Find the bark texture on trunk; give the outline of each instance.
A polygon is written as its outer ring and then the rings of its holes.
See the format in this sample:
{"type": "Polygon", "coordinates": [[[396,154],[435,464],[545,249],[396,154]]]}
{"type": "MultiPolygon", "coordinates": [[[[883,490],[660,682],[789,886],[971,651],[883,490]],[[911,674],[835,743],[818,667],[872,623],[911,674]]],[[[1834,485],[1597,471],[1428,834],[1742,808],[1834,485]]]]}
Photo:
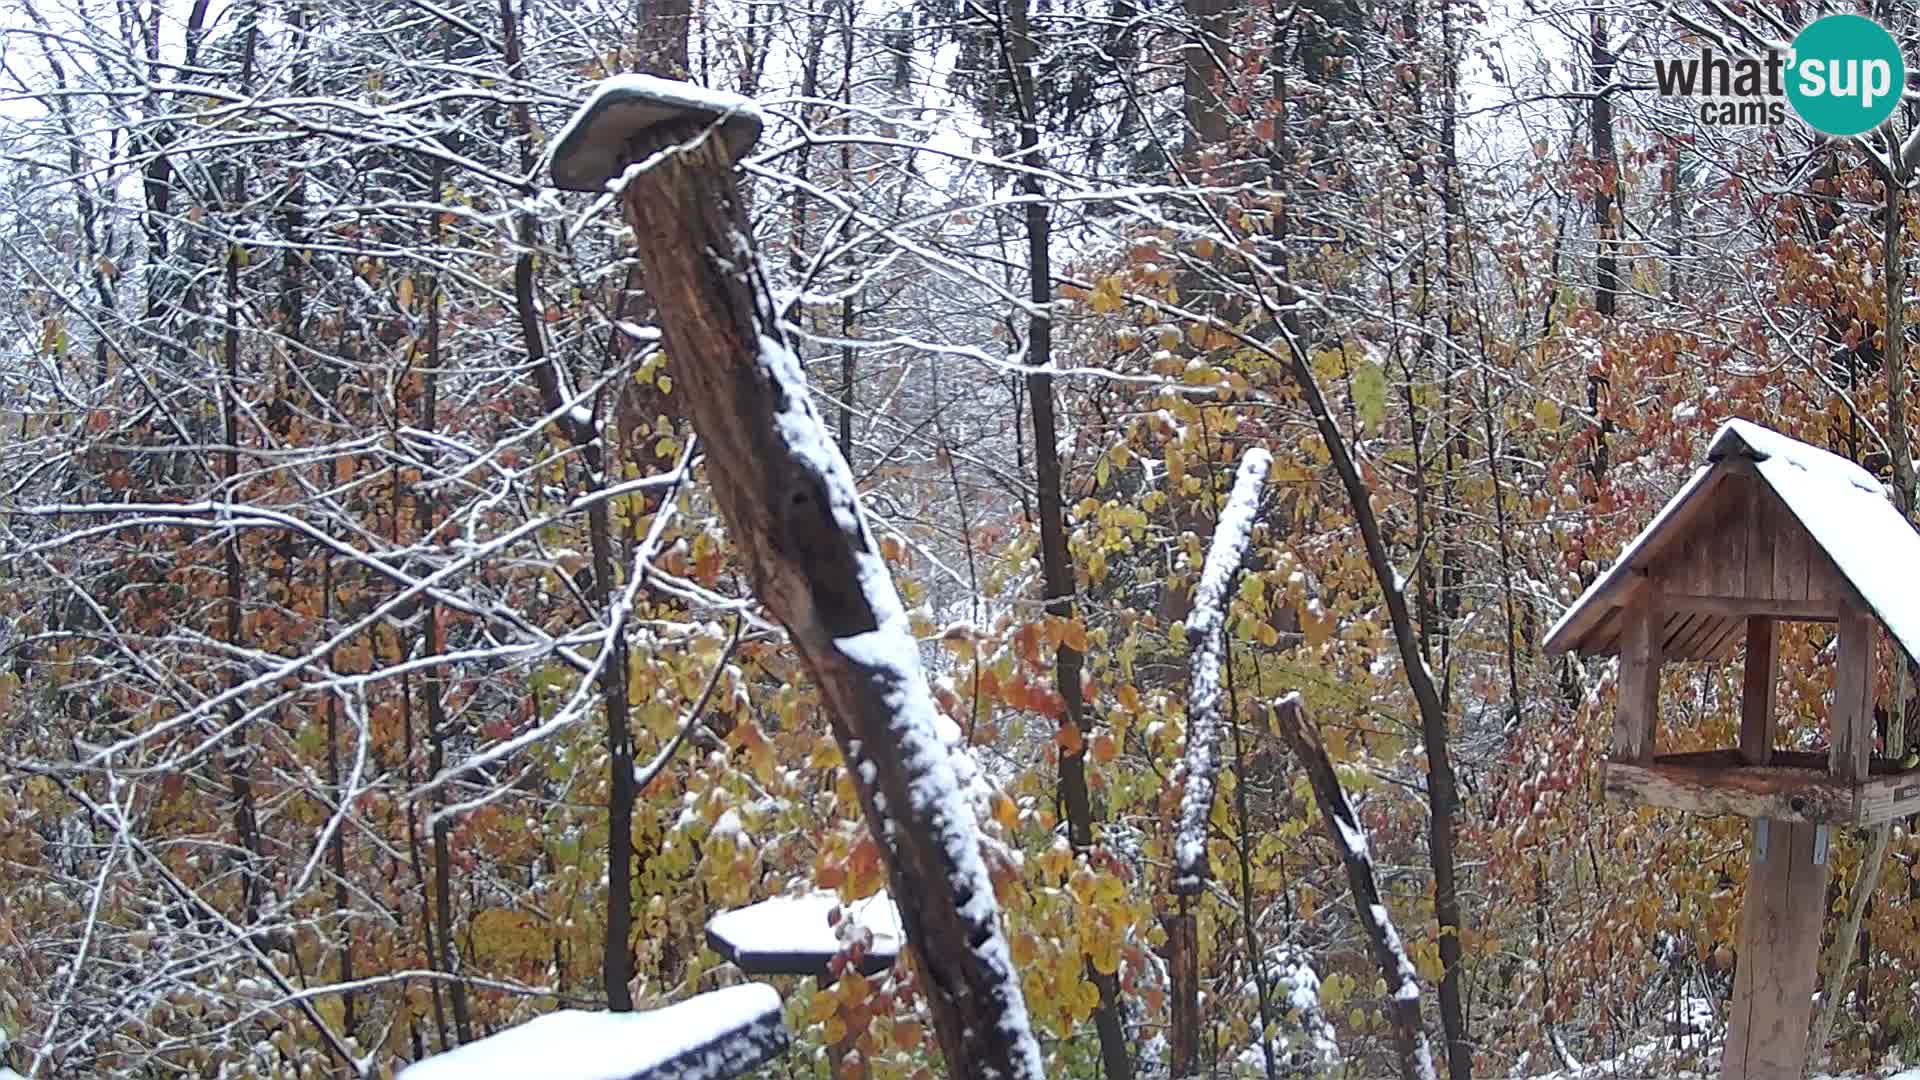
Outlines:
{"type": "Polygon", "coordinates": [[[1307,776],[1328,831],[1339,849],[1358,919],[1376,965],[1390,990],[1389,1014],[1402,1076],[1408,1080],[1435,1080],[1435,1066],[1422,1029],[1417,975],[1382,901],[1363,829],[1345,794],[1317,728],[1310,723],[1297,695],[1290,695],[1274,708],[1278,727],[1307,776]]]}
{"type": "Polygon", "coordinates": [[[700,123],[677,122],[650,129],[632,143],[632,161],[677,146],[630,183],[623,198],[627,217],[635,229],[646,288],[659,306],[665,342],[675,360],[676,384],[701,439],[713,493],[759,598],[784,627],[817,684],[897,897],[908,939],[914,947],[949,1076],[1037,1080],[1043,1071],[981,853],[973,812],[959,791],[952,761],[934,730],[934,709],[896,593],[857,503],[850,471],[807,393],[803,374],[778,328],[767,286],[760,277],[728,157],[700,123]]]}

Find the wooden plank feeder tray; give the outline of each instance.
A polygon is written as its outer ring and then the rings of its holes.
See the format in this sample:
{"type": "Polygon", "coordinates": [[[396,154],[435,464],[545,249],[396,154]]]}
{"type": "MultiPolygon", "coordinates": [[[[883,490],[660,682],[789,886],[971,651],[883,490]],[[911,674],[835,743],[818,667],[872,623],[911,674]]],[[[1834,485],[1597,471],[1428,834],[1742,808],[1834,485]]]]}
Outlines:
{"type": "MultiPolygon", "coordinates": [[[[818,890],[800,895],[778,896],[714,916],[705,927],[708,945],[746,974],[811,976],[821,986],[831,985],[848,968],[873,977],[894,966],[905,941],[899,910],[885,890],[865,899],[843,904],[836,892],[818,890]]],[[[867,1080],[871,1073],[867,1062],[857,1051],[858,1034],[852,1031],[828,1049],[831,1074],[838,1080],[867,1080]]]]}
{"type": "Polygon", "coordinates": [[[1742,763],[1737,748],[1659,755],[1646,762],[1608,761],[1601,764],[1603,790],[1611,796],[1664,808],[1714,815],[1728,814],[1817,825],[1872,826],[1920,813],[1920,770],[1904,770],[1891,761],[1872,759],[1869,779],[1856,783],[1837,779],[1829,772],[1828,754],[1774,750],[1765,765],[1742,763]]]}
{"type": "Polygon", "coordinates": [[[705,927],[708,945],[746,974],[812,976],[824,984],[833,981],[846,966],[870,977],[892,968],[904,943],[897,910],[885,891],[863,900],[843,904],[837,894],[825,890],[802,895],[779,896],[714,916],[705,927]],[[841,939],[841,925],[851,923],[848,942],[841,939]]]}
{"type": "Polygon", "coordinates": [[[597,1012],[561,1009],[406,1067],[399,1080],[591,1080],[733,1080],[785,1053],[790,1045],[778,992],[765,984],[749,983],[701,994],[657,1010],[637,1012],[597,1012]]]}
{"type": "Polygon", "coordinates": [[[1842,458],[1745,421],[1731,419],[1715,434],[1705,463],[1606,572],[1573,604],[1546,637],[1546,651],[1621,657],[1610,758],[1600,766],[1606,795],[1662,808],[1753,818],[1749,873],[1722,1080],[1799,1079],[1804,1062],[1826,897],[1828,831],[1835,826],[1872,826],[1920,812],[1920,770],[1901,768],[1902,746],[1874,755],[1875,645],[1880,628],[1908,659],[1920,655],[1920,603],[1904,576],[1920,563],[1920,539],[1873,476],[1842,458]],[[1657,754],[1659,673],[1667,661],[1723,659],[1745,643],[1739,746],[1691,753],[1657,754]],[[1774,747],[1779,624],[1791,621],[1835,623],[1838,641],[1826,753],[1791,751],[1774,747]]]}

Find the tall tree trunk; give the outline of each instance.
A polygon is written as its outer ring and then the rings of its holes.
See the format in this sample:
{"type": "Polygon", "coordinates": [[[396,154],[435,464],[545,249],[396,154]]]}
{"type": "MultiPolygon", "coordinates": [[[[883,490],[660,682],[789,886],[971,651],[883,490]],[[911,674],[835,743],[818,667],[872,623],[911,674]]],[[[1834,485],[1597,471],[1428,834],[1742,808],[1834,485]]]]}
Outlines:
{"type": "MultiPolygon", "coordinates": [[[[1052,326],[1051,217],[1039,175],[1044,169],[1033,75],[1037,53],[1027,0],[1007,0],[1012,78],[1018,95],[1019,143],[1026,170],[1020,174],[1019,187],[1028,200],[1025,206],[1030,312],[1027,329],[1027,395],[1031,410],[1045,608],[1049,615],[1068,620],[1075,618],[1076,575],[1068,548],[1053,381],[1043,370],[1053,366],[1052,326]]],[[[1086,856],[1095,844],[1094,817],[1086,771],[1087,713],[1082,686],[1083,660],[1081,652],[1062,641],[1055,651],[1055,687],[1063,702],[1057,794],[1067,814],[1069,841],[1077,855],[1086,856]]],[[[1099,972],[1089,957],[1083,959],[1084,970],[1100,997],[1093,1014],[1106,1076],[1112,1080],[1128,1080],[1133,1073],[1119,1010],[1117,974],[1099,972]]]]}
{"type": "MultiPolygon", "coordinates": [[[[1619,284],[1617,230],[1614,221],[1617,210],[1617,158],[1611,97],[1608,88],[1613,80],[1616,62],[1610,46],[1606,15],[1597,8],[1590,17],[1589,56],[1593,81],[1590,116],[1590,157],[1599,174],[1594,193],[1595,267],[1594,309],[1609,326],[1617,315],[1619,284]]],[[[1590,371],[1587,378],[1587,406],[1597,425],[1588,465],[1595,489],[1604,481],[1610,456],[1609,439],[1613,423],[1602,415],[1611,390],[1602,371],[1590,371]]]]}
{"type": "Polygon", "coordinates": [[[947,1068],[959,1080],[1038,1080],[1043,1070],[972,817],[936,728],[933,703],[897,594],[864,518],[850,473],[812,402],[799,362],[787,345],[746,231],[743,206],[722,139],[699,139],[707,124],[685,118],[643,131],[627,145],[636,160],[676,146],[628,186],[623,205],[636,235],[647,288],[660,305],[666,347],[676,355],[701,357],[679,381],[707,458],[714,496],[757,594],[783,626],[817,684],[895,895],[913,900],[900,906],[947,1068]]]}
{"type": "MultiPolygon", "coordinates": [[[[1905,407],[1906,383],[1904,297],[1905,280],[1904,259],[1905,228],[1904,189],[1911,179],[1907,164],[1895,161],[1896,175],[1886,178],[1882,242],[1883,254],[1882,281],[1886,314],[1882,354],[1887,382],[1888,412],[1888,437],[1895,491],[1895,503],[1904,515],[1911,517],[1915,510],[1915,473],[1905,407]]],[[[1898,713],[1904,717],[1904,702],[1899,703],[1898,713]]]]}
{"type": "MultiPolygon", "coordinates": [[[[450,837],[451,823],[442,815],[430,814],[435,923],[442,969],[453,977],[449,990],[456,1036],[463,1045],[475,1037],[466,986],[454,948],[450,837]]],[[[429,277],[425,295],[427,328],[422,376],[419,422],[425,432],[437,430],[442,321],[438,272],[429,277]]],[[[422,682],[429,751],[428,774],[438,776],[444,770],[448,720],[445,704],[445,665],[435,662],[426,668],[422,682]]],[[[414,493],[415,525],[421,542],[430,545],[439,524],[437,498],[429,489],[417,488],[414,493]]],[[[427,656],[438,657],[445,653],[442,612],[437,600],[423,596],[427,656]]],[[[445,186],[444,165],[435,163],[428,202],[438,201],[445,186]]],[[[437,455],[433,441],[423,441],[419,452],[424,456],[422,477],[431,475],[437,455]]],[[[430,250],[438,251],[442,238],[441,215],[435,213],[429,232],[430,250]]],[[[438,789],[430,796],[436,809],[442,798],[438,789]]]]}
{"type": "Polygon", "coordinates": [[[1190,158],[1209,147],[1217,146],[1226,141],[1229,117],[1225,106],[1222,80],[1226,77],[1219,62],[1228,37],[1227,30],[1232,0],[1183,0],[1186,23],[1186,40],[1182,54],[1184,133],[1184,152],[1190,158]]]}
{"type": "Polygon", "coordinates": [[[689,44],[691,19],[691,0],[635,0],[636,19],[635,50],[638,59],[637,70],[643,73],[678,79],[688,78],[691,73],[689,44]]]}
{"type": "MultiPolygon", "coordinates": [[[[1284,362],[1309,411],[1345,493],[1360,533],[1368,565],[1382,593],[1397,651],[1419,713],[1422,744],[1428,760],[1429,858],[1435,877],[1434,911],[1443,973],[1439,989],[1441,1016],[1446,1035],[1449,1080],[1471,1080],[1472,1057],[1460,985],[1464,915],[1458,894],[1455,848],[1458,789],[1451,761],[1448,717],[1439,689],[1423,657],[1401,576],[1393,563],[1385,532],[1373,508],[1372,494],[1316,381],[1308,350],[1310,340],[1283,251],[1276,284],[1276,302],[1285,341],[1284,362]]],[[[1284,198],[1275,216],[1274,235],[1283,246],[1290,235],[1291,225],[1284,198]]],[[[1276,127],[1275,162],[1289,161],[1284,125],[1276,127]]],[[[1284,112],[1288,98],[1285,80],[1276,73],[1276,95],[1284,112]]],[[[1284,194],[1291,178],[1281,170],[1273,178],[1284,194]]]]}
{"type": "MultiPolygon", "coordinates": [[[[251,775],[252,754],[243,720],[244,704],[237,695],[228,708],[228,724],[234,731],[232,745],[223,752],[238,839],[243,853],[242,904],[249,928],[257,922],[264,901],[265,879],[251,775]]],[[[222,458],[222,499],[230,504],[238,504],[240,360],[241,352],[240,327],[245,309],[239,283],[241,252],[238,242],[229,240],[224,267],[225,295],[225,323],[223,339],[224,381],[220,403],[225,446],[222,458]]],[[[243,613],[245,571],[239,548],[239,529],[228,530],[223,546],[226,598],[225,640],[236,649],[245,646],[243,613]]],[[[257,26],[257,10],[249,7],[243,17],[242,87],[250,85],[257,26]]],[[[246,204],[246,173],[235,163],[229,178],[230,189],[222,194],[226,211],[237,212],[246,204]]],[[[230,691],[243,681],[237,665],[227,678],[230,691]]]]}
{"type": "MultiPolygon", "coordinates": [[[[622,1012],[634,1009],[630,983],[634,974],[632,945],[634,857],[631,819],[636,798],[629,695],[630,653],[622,613],[614,611],[614,551],[607,499],[596,499],[587,510],[592,576],[587,597],[599,616],[613,620],[606,661],[599,669],[599,682],[606,715],[606,744],[609,756],[608,894],[601,964],[603,991],[610,1011],[622,1012]]],[[[614,481],[607,472],[608,451],[591,418],[581,422],[567,408],[557,366],[547,354],[535,292],[533,255],[539,239],[534,215],[522,212],[518,225],[520,248],[513,267],[516,314],[526,354],[546,411],[560,415],[560,430],[583,451],[584,466],[598,489],[614,481]]],[[[525,67],[519,23],[510,0],[500,0],[507,61],[516,78],[524,78],[525,67]]],[[[532,170],[532,120],[524,104],[514,108],[522,169],[532,170]]],[[[684,66],[684,28],[680,40],[680,61],[684,66]]]]}
{"type": "Polygon", "coordinates": [[[1590,16],[1590,61],[1593,82],[1590,115],[1590,152],[1593,166],[1599,174],[1593,197],[1596,250],[1594,304],[1596,311],[1610,321],[1617,315],[1617,300],[1620,286],[1617,241],[1618,231],[1613,219],[1617,210],[1617,162],[1612,103],[1608,88],[1613,79],[1616,61],[1611,49],[1606,15],[1597,9],[1590,16]]]}
{"type": "MultiPolygon", "coordinates": [[[[840,374],[838,424],[838,445],[850,468],[854,466],[853,435],[857,366],[856,355],[851,343],[855,329],[855,293],[850,284],[844,291],[840,305],[840,374]]],[[[842,66],[839,96],[842,104],[841,135],[852,136],[855,55],[854,44],[855,14],[853,0],[839,0],[838,6],[841,12],[842,66]]],[[[841,184],[854,185],[853,143],[848,139],[840,144],[841,184]]],[[[858,260],[854,258],[849,265],[848,277],[856,281],[860,273],[858,260]]]]}

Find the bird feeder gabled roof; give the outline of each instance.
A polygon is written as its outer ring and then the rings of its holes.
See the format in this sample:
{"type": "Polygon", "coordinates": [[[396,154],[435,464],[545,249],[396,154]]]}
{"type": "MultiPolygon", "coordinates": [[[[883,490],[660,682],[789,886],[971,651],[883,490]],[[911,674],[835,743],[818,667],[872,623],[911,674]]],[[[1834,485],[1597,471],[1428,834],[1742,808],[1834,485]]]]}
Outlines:
{"type": "Polygon", "coordinates": [[[1745,639],[1741,631],[1749,614],[1821,621],[1835,618],[1844,604],[1870,611],[1910,657],[1920,657],[1920,539],[1872,475],[1836,455],[1743,420],[1727,420],[1710,443],[1708,459],[1602,576],[1570,607],[1545,638],[1546,651],[1615,656],[1620,651],[1621,609],[1643,584],[1660,592],[1666,658],[1697,659],[1721,655],[1745,639]]]}

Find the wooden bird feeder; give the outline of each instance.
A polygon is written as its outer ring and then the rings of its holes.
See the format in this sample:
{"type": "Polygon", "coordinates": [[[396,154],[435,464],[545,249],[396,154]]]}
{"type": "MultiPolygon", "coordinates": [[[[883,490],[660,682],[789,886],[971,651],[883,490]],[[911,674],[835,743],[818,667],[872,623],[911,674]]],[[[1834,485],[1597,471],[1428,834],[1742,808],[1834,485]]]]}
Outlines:
{"type": "MultiPolygon", "coordinates": [[[[779,896],[714,916],[705,927],[709,946],[748,975],[809,975],[821,988],[836,982],[841,970],[856,970],[865,976],[877,976],[893,967],[904,943],[898,910],[886,893],[844,905],[833,892],[817,891],[807,895],[779,896]],[[842,941],[836,911],[841,923],[852,923],[855,948],[842,941]]],[[[841,1080],[863,1080],[871,1074],[865,1058],[856,1054],[859,1033],[851,1030],[831,1047],[830,1066],[832,1075],[841,1080]]]]}
{"type": "Polygon", "coordinates": [[[776,897],[714,916],[705,927],[708,946],[748,975],[809,975],[824,985],[836,980],[835,958],[866,976],[877,976],[893,967],[903,944],[897,911],[886,893],[844,906],[833,892],[819,891],[805,895],[776,897]],[[866,942],[854,949],[842,941],[833,915],[838,909],[841,921],[850,921],[866,942]]]}
{"type": "Polygon", "coordinates": [[[1745,421],[1732,420],[1717,432],[1704,465],[1548,634],[1546,651],[1621,657],[1611,753],[1600,769],[1607,796],[1696,813],[1741,815],[1753,819],[1749,878],[1722,1078],[1799,1078],[1804,1061],[1826,899],[1828,829],[1837,825],[1870,826],[1920,811],[1920,775],[1874,755],[1875,624],[1910,657],[1920,654],[1920,608],[1906,575],[1920,570],[1920,539],[1870,475],[1844,459],[1745,421]],[[1660,670],[1669,661],[1722,659],[1744,642],[1746,649],[1738,746],[1690,753],[1658,754],[1660,670]],[[1782,750],[1774,747],[1778,628],[1783,620],[1832,623],[1837,631],[1835,686],[1825,754],[1782,750]]]}
{"type": "Polygon", "coordinates": [[[550,1013],[408,1066],[400,1073],[401,1080],[603,1080],[733,1080],[784,1054],[790,1046],[778,993],[765,984],[751,983],[700,994],[674,1005],[646,1012],[595,1012],[566,1010],[550,1013]]]}

